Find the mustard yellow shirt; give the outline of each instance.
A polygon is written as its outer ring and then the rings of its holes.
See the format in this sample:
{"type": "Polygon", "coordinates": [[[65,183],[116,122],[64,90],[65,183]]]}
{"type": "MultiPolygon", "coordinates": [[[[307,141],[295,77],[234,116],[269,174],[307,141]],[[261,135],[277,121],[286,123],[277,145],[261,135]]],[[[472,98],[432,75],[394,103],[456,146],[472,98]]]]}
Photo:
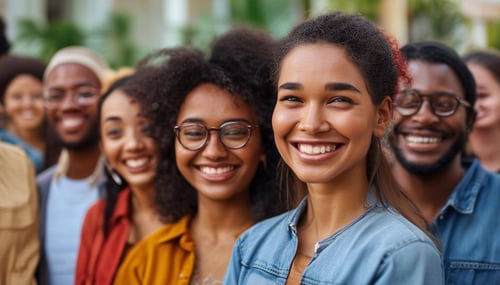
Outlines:
{"type": "MultiPolygon", "coordinates": [[[[184,216],[177,223],[165,225],[149,236],[139,242],[133,246],[118,269],[114,282],[117,285],[128,284],[126,285],[147,284],[189,285],[195,270],[195,253],[194,244],[189,231],[189,227],[192,217],[190,216],[184,216]]],[[[242,233],[252,225],[249,223],[240,231],[235,236],[235,240],[242,233]]]]}
{"type": "Polygon", "coordinates": [[[176,223],[165,225],[152,234],[133,246],[120,266],[113,284],[167,284],[188,285],[195,266],[195,254],[193,242],[189,232],[189,224],[191,220],[191,216],[185,216],[176,223]]]}

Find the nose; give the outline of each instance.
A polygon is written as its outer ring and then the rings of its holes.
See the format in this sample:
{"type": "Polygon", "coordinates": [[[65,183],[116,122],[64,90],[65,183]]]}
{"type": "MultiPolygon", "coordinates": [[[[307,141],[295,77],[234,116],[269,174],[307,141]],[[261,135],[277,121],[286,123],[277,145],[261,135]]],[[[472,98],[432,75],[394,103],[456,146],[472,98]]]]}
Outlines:
{"type": "Polygon", "coordinates": [[[63,100],[60,105],[60,108],[64,110],[65,109],[70,109],[77,108],[78,106],[75,101],[73,97],[73,93],[67,92],[65,95],[63,100]]]}
{"type": "Polygon", "coordinates": [[[215,130],[210,130],[208,136],[208,140],[205,146],[202,150],[202,155],[207,158],[214,161],[227,156],[228,152],[228,151],[221,141],[217,131],[215,130]]]}
{"type": "Polygon", "coordinates": [[[305,132],[309,134],[313,134],[327,131],[331,128],[328,122],[325,118],[324,112],[320,106],[315,104],[311,104],[311,105],[305,108],[303,115],[298,124],[298,129],[305,132]]]}
{"type": "Polygon", "coordinates": [[[422,124],[431,124],[439,121],[439,117],[433,112],[430,103],[428,100],[424,100],[419,110],[411,117],[412,119],[413,120],[422,124]]]}
{"type": "Polygon", "coordinates": [[[139,130],[131,130],[130,129],[129,134],[126,138],[126,142],[125,149],[131,151],[135,151],[140,150],[144,148],[144,144],[142,135],[139,130]]]}

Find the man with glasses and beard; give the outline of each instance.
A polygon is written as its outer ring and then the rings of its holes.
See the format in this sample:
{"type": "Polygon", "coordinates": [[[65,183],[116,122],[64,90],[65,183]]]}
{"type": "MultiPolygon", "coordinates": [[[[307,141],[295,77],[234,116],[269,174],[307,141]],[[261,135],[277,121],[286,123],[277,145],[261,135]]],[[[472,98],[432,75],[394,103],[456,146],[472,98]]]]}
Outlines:
{"type": "Polygon", "coordinates": [[[475,118],[474,103],[476,98],[474,81],[470,72],[455,51],[441,44],[432,41],[405,45],[401,50],[408,62],[408,69],[413,82],[395,96],[394,128],[389,140],[394,157],[394,175],[405,192],[421,212],[431,230],[441,242],[445,272],[446,284],[500,284],[500,221],[499,217],[500,197],[500,177],[483,169],[477,160],[469,161],[463,157],[465,144],[475,118]]]}
{"type": "Polygon", "coordinates": [[[49,123],[63,146],[63,151],[57,164],[39,175],[37,181],[40,194],[40,218],[41,258],[38,272],[39,284],[73,284],[75,269],[83,219],[88,208],[98,200],[101,192],[97,189],[103,178],[102,160],[98,143],[99,137],[98,105],[104,78],[109,70],[106,62],[90,49],[83,47],[67,47],[57,52],[47,66],[44,76],[44,98],[49,123]]]}

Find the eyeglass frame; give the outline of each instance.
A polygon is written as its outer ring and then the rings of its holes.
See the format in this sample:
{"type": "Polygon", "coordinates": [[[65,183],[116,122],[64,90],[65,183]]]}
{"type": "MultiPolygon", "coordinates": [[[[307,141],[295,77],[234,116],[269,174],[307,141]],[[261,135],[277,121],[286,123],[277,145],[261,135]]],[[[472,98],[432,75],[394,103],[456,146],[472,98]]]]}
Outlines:
{"type": "Polygon", "coordinates": [[[101,93],[99,88],[93,86],[89,86],[85,85],[86,86],[80,86],[74,87],[71,91],[65,90],[63,92],[63,98],[59,101],[57,103],[53,102],[49,102],[50,98],[49,90],[45,89],[43,93],[44,105],[47,109],[52,110],[57,108],[61,106],[64,102],[69,94],[70,94],[72,102],[77,105],[82,107],[89,106],[98,101],[100,97],[101,93]],[[78,91],[81,88],[85,88],[94,89],[92,92],[94,96],[88,97],[81,96],[78,91]],[[83,103],[79,102],[79,98],[87,98],[88,102],[83,103]]]}
{"type": "Polygon", "coordinates": [[[466,108],[470,108],[472,107],[470,103],[460,98],[456,95],[452,93],[446,92],[435,92],[427,94],[422,93],[415,89],[406,89],[400,92],[399,92],[393,105],[398,113],[405,117],[412,116],[418,113],[421,109],[424,101],[424,97],[428,98],[429,105],[432,112],[435,116],[443,118],[451,116],[456,113],[456,112],[461,104],[466,108]],[[453,110],[445,114],[437,114],[432,103],[432,98],[438,96],[446,96],[452,98],[456,100],[457,104],[453,110]],[[420,100],[419,104],[413,112],[405,113],[403,114],[400,109],[404,109],[409,110],[410,108],[399,107],[398,103],[400,94],[408,93],[409,92],[413,92],[413,94],[417,96],[420,100]]]}
{"type": "Polygon", "coordinates": [[[200,122],[193,122],[183,123],[180,125],[176,125],[173,129],[178,142],[182,145],[181,146],[187,150],[193,151],[197,151],[205,147],[207,144],[211,135],[210,135],[212,131],[217,131],[219,140],[224,147],[231,150],[236,150],[245,147],[248,143],[251,137],[254,128],[259,128],[259,125],[251,125],[248,121],[244,120],[233,120],[222,123],[219,127],[208,127],[200,122]],[[246,126],[248,130],[248,134],[245,142],[240,145],[236,147],[227,146],[222,138],[221,130],[228,125],[234,124],[238,123],[246,126]],[[193,148],[189,148],[184,145],[181,139],[179,134],[183,126],[187,126],[185,125],[190,126],[195,125],[203,127],[206,131],[206,135],[203,143],[198,146],[200,147],[193,148]]]}

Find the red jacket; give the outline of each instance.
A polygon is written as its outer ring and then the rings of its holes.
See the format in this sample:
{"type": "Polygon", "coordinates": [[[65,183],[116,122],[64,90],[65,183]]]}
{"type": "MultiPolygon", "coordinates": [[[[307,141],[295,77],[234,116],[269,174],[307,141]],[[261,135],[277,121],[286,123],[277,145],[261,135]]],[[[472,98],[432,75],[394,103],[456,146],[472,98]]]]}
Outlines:
{"type": "Polygon", "coordinates": [[[99,201],[88,210],[83,224],[75,277],[75,285],[82,285],[93,284],[100,285],[111,285],[113,281],[115,274],[119,266],[126,248],[128,235],[130,227],[129,212],[130,189],[128,188],[121,191],[118,197],[116,205],[111,219],[109,231],[107,238],[104,237],[103,224],[105,202],[104,198],[99,201]]]}

